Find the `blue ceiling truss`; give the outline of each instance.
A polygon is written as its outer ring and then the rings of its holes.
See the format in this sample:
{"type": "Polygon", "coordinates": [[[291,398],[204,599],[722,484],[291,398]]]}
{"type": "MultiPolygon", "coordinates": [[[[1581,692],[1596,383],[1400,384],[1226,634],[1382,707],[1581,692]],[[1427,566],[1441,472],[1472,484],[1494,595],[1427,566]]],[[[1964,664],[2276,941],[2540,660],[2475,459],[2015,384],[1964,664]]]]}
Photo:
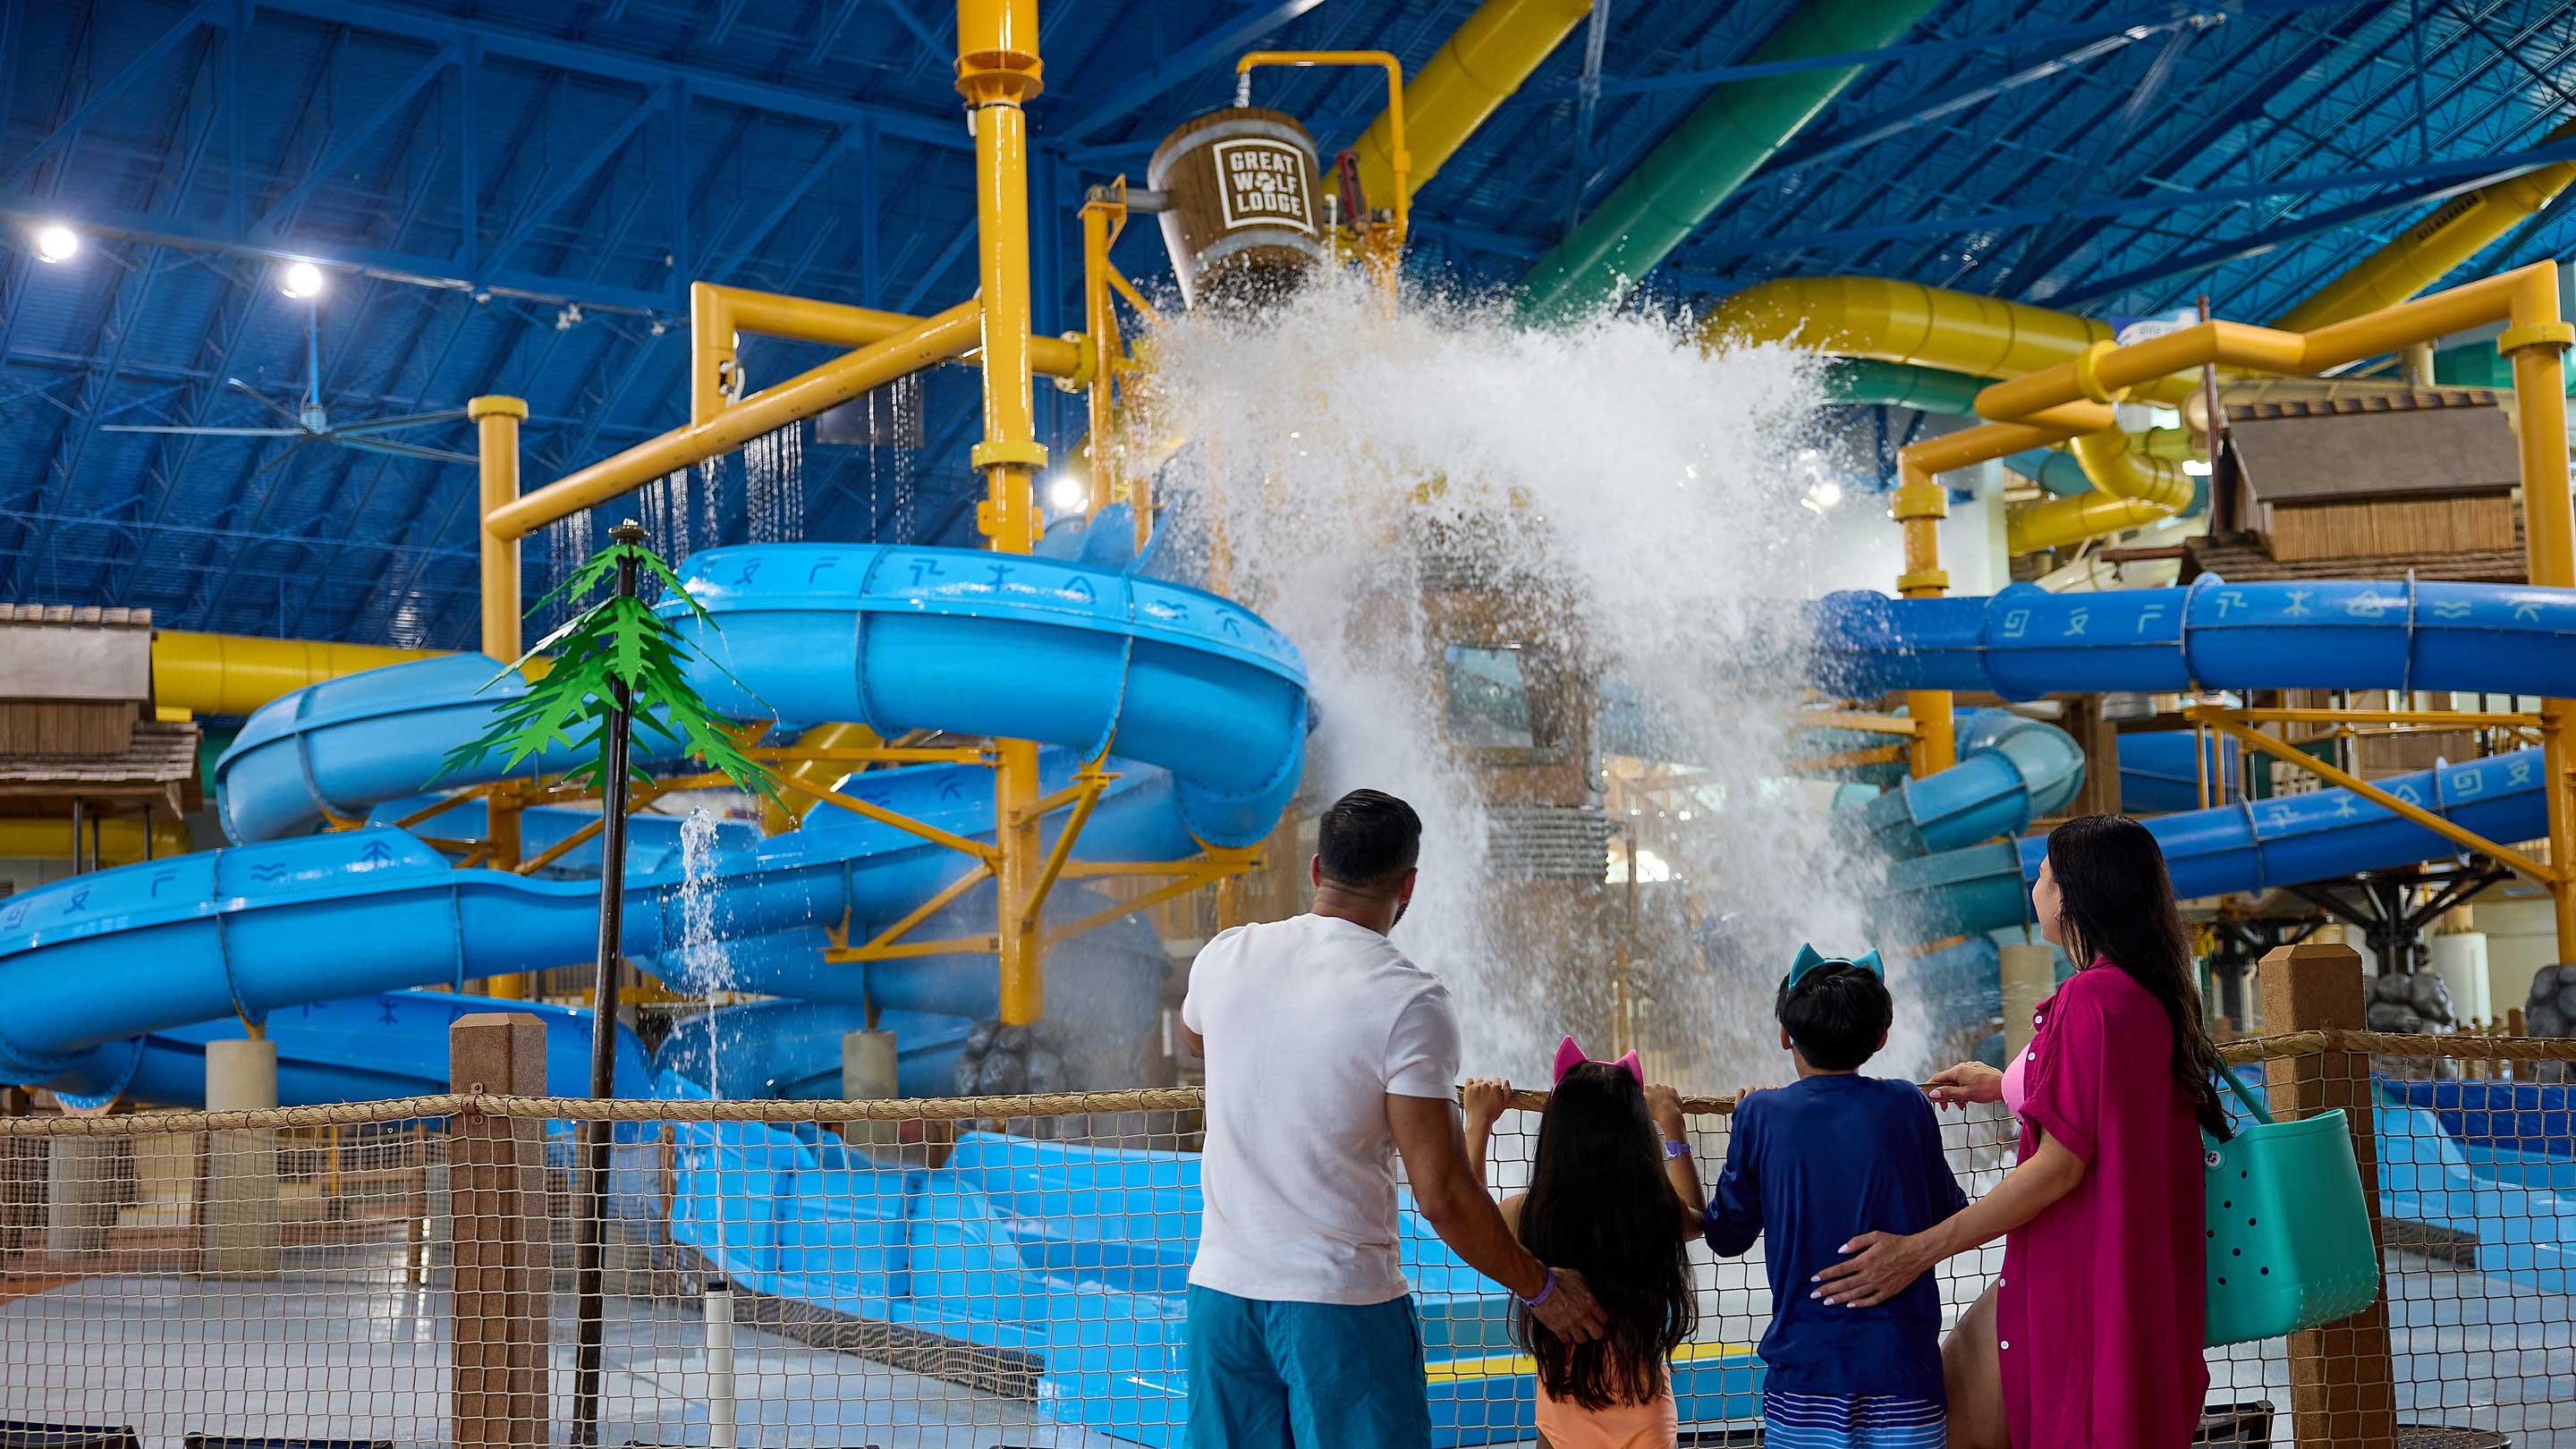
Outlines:
{"type": "MultiPolygon", "coordinates": [[[[469,643],[476,620],[471,469],[288,439],[111,431],[137,425],[263,427],[312,388],[335,422],[454,407],[480,392],[526,396],[531,487],[665,429],[685,416],[686,284],[700,278],[919,313],[973,290],[971,144],[950,85],[954,13],[933,0],[0,0],[0,600],[147,606],[172,626],[447,646],[469,643]],[[61,266],[36,259],[31,228],[60,218],[85,232],[82,254],[61,266]],[[332,274],[318,304],[280,295],[279,268],[302,257],[332,274]]],[[[2576,5],[2502,0],[1945,0],[1896,45],[1852,55],[1753,64],[1754,47],[1798,0],[1606,0],[1422,193],[1415,266],[1470,290],[1509,286],[1718,84],[1801,67],[1860,65],[1860,76],[1647,281],[1651,300],[1685,307],[1774,275],[1867,272],[2101,313],[2161,311],[2206,293],[2224,316],[2270,317],[2444,198],[2576,153],[2542,136],[2576,110],[2576,5]]],[[[1170,127],[1229,98],[1232,55],[1255,46],[1386,48],[1419,67],[1473,8],[1472,0],[1046,0],[1047,93],[1032,108],[1039,326],[1060,332],[1078,318],[1074,206],[1084,186],[1140,171],[1170,127]]],[[[809,445],[804,452],[806,536],[970,541],[975,381],[950,368],[922,388],[922,447],[809,445]]],[[[1264,76],[1261,95],[1340,146],[1375,115],[1376,81],[1319,70],[1264,76]]],[[[629,501],[699,543],[739,536],[738,478],[629,501]]],[[[2482,272],[2564,252],[2576,206],[2538,215],[2470,263],[2482,272]]],[[[757,386],[821,358],[821,350],[765,343],[746,359],[757,386]]],[[[1117,258],[1137,278],[1168,276],[1156,228],[1133,227],[1117,258]]],[[[1040,389],[1041,428],[1059,451],[1078,441],[1079,401],[1040,389]]],[[[403,433],[405,441],[470,449],[463,424],[403,433]]],[[[580,544],[569,532],[530,541],[539,564],[580,544]]]]}

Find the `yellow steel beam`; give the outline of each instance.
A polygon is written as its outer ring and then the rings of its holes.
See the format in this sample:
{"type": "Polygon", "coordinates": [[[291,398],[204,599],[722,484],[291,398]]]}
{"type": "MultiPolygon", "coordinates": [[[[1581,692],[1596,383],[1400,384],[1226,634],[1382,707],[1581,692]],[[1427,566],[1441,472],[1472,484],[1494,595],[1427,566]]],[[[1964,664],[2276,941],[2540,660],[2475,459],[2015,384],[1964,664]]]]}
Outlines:
{"type": "Polygon", "coordinates": [[[823,953],[825,961],[836,964],[956,954],[992,954],[997,950],[998,940],[993,934],[878,946],[827,948],[823,953]]]}
{"type": "MultiPolygon", "coordinates": [[[[1097,804],[1106,785],[1117,776],[1087,767],[1068,792],[1058,792],[1059,796],[1071,793],[1071,813],[1061,828],[1033,883],[1030,896],[1019,909],[1022,927],[1035,927],[1042,913],[1043,906],[1066,863],[1071,850],[1097,804]]],[[[1042,800],[1037,813],[1043,815],[1055,807],[1042,800]]]]}
{"type": "Polygon", "coordinates": [[[2467,728],[2487,726],[2537,728],[2544,724],[2543,716],[2534,713],[2473,711],[2312,709],[2300,708],[2246,708],[2230,712],[2238,718],[2255,723],[2408,724],[2467,728]]]}
{"type": "MultiPolygon", "coordinates": [[[[1232,850],[1210,850],[1190,869],[1190,863],[1175,863],[1184,866],[1178,877],[1138,896],[1123,900],[1101,911],[1045,932],[1045,940],[1051,944],[1245,871],[1259,864],[1258,848],[1232,850]]],[[[1164,867],[1156,866],[1135,873],[1165,874],[1164,867]]]]}
{"type": "Polygon", "coordinates": [[[867,818],[962,853],[980,861],[993,861],[999,854],[994,847],[908,817],[870,802],[796,778],[779,775],[778,782],[785,787],[818,800],[834,804],[867,818]]]}
{"type": "Polygon", "coordinates": [[[889,764],[936,763],[989,764],[994,753],[990,746],[811,746],[801,743],[795,745],[751,748],[744,752],[752,759],[766,763],[786,763],[803,762],[889,764]]]}
{"type": "Polygon", "coordinates": [[[647,440],[484,515],[484,527],[498,538],[519,538],[557,520],[724,453],[797,420],[810,417],[893,380],[966,353],[975,346],[982,318],[977,302],[969,300],[923,321],[920,325],[826,363],[721,410],[709,418],[647,440]]]}
{"type": "Polygon", "coordinates": [[[890,947],[937,912],[958,899],[981,882],[994,876],[993,866],[988,862],[981,862],[878,933],[861,948],[873,950],[890,947]]]}
{"type": "Polygon", "coordinates": [[[1920,738],[1924,732],[1924,722],[1910,716],[1889,715],[1855,711],[1798,711],[1794,717],[1801,727],[1842,729],[1913,738],[1920,738]]]}
{"type": "Polygon", "coordinates": [[[1838,769],[1899,762],[1908,759],[1908,749],[1900,744],[1799,758],[1787,761],[1782,768],[1792,774],[1813,774],[1838,769]]]}
{"type": "Polygon", "coordinates": [[[2234,712],[2205,705],[2187,708],[2185,716],[2236,741],[2301,768],[2436,833],[2470,851],[2482,853],[2539,882],[2555,888],[2561,879],[2556,871],[2507,845],[2491,840],[2419,805],[2414,805],[2353,774],[2298,749],[2287,742],[2259,732],[2237,719],[2234,712]]]}
{"type": "MultiPolygon", "coordinates": [[[[731,373],[738,360],[738,337],[745,333],[859,349],[919,327],[927,319],[906,314],[700,281],[691,285],[691,422],[702,422],[729,404],[729,394],[738,390],[731,373]]],[[[1082,347],[1076,339],[1033,336],[1030,355],[1036,372],[1067,378],[1082,369],[1082,347]]]]}

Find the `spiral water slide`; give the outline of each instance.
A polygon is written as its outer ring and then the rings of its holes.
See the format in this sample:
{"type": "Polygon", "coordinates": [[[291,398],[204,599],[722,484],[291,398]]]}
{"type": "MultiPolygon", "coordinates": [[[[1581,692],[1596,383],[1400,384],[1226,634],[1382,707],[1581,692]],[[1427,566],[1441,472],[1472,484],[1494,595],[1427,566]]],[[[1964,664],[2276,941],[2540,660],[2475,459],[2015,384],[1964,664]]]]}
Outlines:
{"type": "MultiPolygon", "coordinates": [[[[98,1097],[149,1087],[160,1100],[190,1101],[188,1062],[234,1020],[278,1030],[281,1089],[304,1101],[378,1097],[399,1086],[444,1088],[444,1029],[459,1001],[385,994],[589,958],[595,943],[597,882],[458,868],[411,831],[388,825],[309,833],[419,794],[451,748],[478,735],[523,682],[479,654],[401,664],[316,684],[259,709],[216,767],[220,815],[233,847],[82,876],[15,897],[0,908],[0,1077],[98,1097]],[[352,1032],[297,1028],[318,1002],[352,1022],[373,1002],[374,1024],[352,1032]]],[[[796,544],[709,550],[686,561],[681,577],[719,627],[679,622],[698,654],[693,683],[734,718],[861,722],[887,736],[918,729],[1035,740],[1047,746],[1047,790],[1114,745],[1116,773],[1075,847],[1076,859],[1167,860],[1260,841],[1297,787],[1306,733],[1305,677],[1294,646],[1251,613],[1220,597],[1099,566],[951,549],[796,544]]],[[[645,836],[626,887],[624,951],[657,958],[683,991],[713,988],[954,1016],[990,1015],[995,990],[990,956],[827,965],[812,944],[843,916],[868,933],[894,923],[967,870],[964,856],[877,820],[826,807],[786,835],[723,847],[691,897],[669,842],[645,836]],[[752,947],[726,953],[725,981],[699,981],[684,941],[691,911],[752,947]]],[[[994,816],[988,771],[943,764],[874,771],[850,782],[854,797],[967,839],[989,838],[994,816]]],[[[466,785],[498,777],[489,766],[440,782],[466,785]]]]}

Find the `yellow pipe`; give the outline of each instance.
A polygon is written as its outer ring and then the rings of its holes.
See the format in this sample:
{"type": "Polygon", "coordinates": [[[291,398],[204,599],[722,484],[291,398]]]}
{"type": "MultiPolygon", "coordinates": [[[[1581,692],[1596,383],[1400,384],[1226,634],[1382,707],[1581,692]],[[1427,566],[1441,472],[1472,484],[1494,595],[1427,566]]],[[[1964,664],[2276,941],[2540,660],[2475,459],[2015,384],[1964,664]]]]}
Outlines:
{"type": "MultiPolygon", "coordinates": [[[[987,475],[987,496],[977,509],[978,527],[995,553],[1032,553],[1041,530],[1034,499],[1034,474],[1046,464],[1046,449],[1035,440],[1029,354],[1031,301],[1024,103],[1043,88],[1036,0],[959,0],[957,86],[967,102],[976,144],[976,196],[981,299],[984,440],[970,452],[971,463],[987,475]]],[[[1044,853],[1040,814],[1033,808],[1042,792],[1037,745],[1029,740],[998,740],[995,772],[1000,1020],[1018,1026],[1043,1015],[1042,930],[1034,924],[1043,901],[1034,887],[1044,853]]]]}
{"type": "MultiPolygon", "coordinates": [[[[1417,193],[1593,9],[1592,0],[1486,0],[1402,89],[1403,119],[1410,129],[1409,189],[1417,193]]],[[[1405,143],[1393,134],[1397,112],[1392,108],[1375,120],[1354,145],[1363,197],[1391,196],[1396,189],[1394,155],[1405,143]]]]}
{"type": "Polygon", "coordinates": [[[1390,285],[1409,232],[1412,161],[1408,150],[1403,73],[1400,60],[1386,51],[1254,51],[1241,56],[1236,67],[1240,77],[1262,66],[1310,67],[1315,66],[1352,66],[1381,68],[1387,76],[1388,105],[1381,118],[1387,126],[1388,164],[1392,202],[1391,234],[1383,243],[1372,243],[1379,264],[1390,285]]]}
{"type": "MultiPolygon", "coordinates": [[[[801,733],[795,743],[798,750],[873,749],[886,742],[870,727],[848,721],[818,724],[801,733]]],[[[777,773],[807,784],[835,789],[839,780],[851,773],[851,764],[842,761],[803,759],[775,766],[777,773]]],[[[800,794],[797,805],[766,799],[762,806],[764,830],[773,835],[792,828],[816,805],[815,798],[800,794]]]]}
{"type": "MultiPolygon", "coordinates": [[[[0,859],[70,860],[75,856],[72,826],[68,819],[13,817],[0,819],[0,859]]],[[[120,815],[98,818],[100,865],[133,864],[145,859],[145,833],[141,819],[120,815]]],[[[150,834],[153,857],[168,857],[185,853],[192,848],[185,827],[164,813],[154,813],[150,834]]],[[[87,854],[87,841],[80,842],[80,854],[87,854]]]]}
{"type": "Polygon", "coordinates": [[[890,381],[963,354],[975,345],[979,322],[979,306],[970,300],[933,316],[916,327],[826,363],[724,409],[715,416],[640,443],[485,515],[485,526],[498,537],[515,538],[735,448],[797,420],[814,415],[890,381]]]}
{"type": "MultiPolygon", "coordinates": [[[[749,334],[859,349],[921,326],[925,319],[912,315],[700,281],[691,285],[691,422],[702,422],[727,406],[727,387],[738,360],[739,336],[749,334]]],[[[1075,377],[1083,371],[1082,340],[1075,338],[1032,337],[1031,360],[1035,372],[1055,377],[1075,377]]]]}
{"type": "Polygon", "coordinates": [[[385,666],[444,655],[442,651],[165,630],[157,632],[153,644],[154,701],[163,708],[182,708],[199,715],[246,716],[277,697],[320,681],[385,666]]]}
{"type": "MultiPolygon", "coordinates": [[[[2271,324],[2284,330],[2309,331],[2404,302],[2457,268],[2522,221],[2547,206],[2576,179],[2576,163],[2562,162],[2530,171],[2449,200],[2384,245],[2324,285],[2271,324]]],[[[2576,119],[2553,128],[2540,142],[2544,146],[2576,137],[2576,119]]]]}
{"type": "Polygon", "coordinates": [[[2017,554],[2072,545],[2094,537],[2160,522],[2188,506],[2196,492],[2191,479],[2177,461],[2146,455],[2131,436],[2115,428],[2076,435],[2070,446],[2095,490],[2078,496],[2051,499],[2014,516],[2007,528],[2007,551],[2017,554]]]}
{"type": "MultiPolygon", "coordinates": [[[[491,394],[470,399],[466,412],[478,427],[479,516],[487,517],[518,499],[520,490],[519,431],[529,411],[523,399],[491,394]]],[[[517,537],[501,537],[478,527],[480,549],[481,632],[483,652],[504,663],[515,660],[522,651],[520,547],[517,537]]]]}

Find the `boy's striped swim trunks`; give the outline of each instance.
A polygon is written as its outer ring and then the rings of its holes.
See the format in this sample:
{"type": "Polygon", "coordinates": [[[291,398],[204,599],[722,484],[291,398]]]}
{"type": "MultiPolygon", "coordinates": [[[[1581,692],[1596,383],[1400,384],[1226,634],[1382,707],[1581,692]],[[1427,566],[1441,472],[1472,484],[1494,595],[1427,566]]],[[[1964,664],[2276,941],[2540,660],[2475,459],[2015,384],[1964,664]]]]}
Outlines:
{"type": "Polygon", "coordinates": [[[1893,1396],[1803,1395],[1766,1390],[1763,1399],[1764,1449],[1946,1449],[1946,1408],[1939,1401],[1893,1396]]]}

